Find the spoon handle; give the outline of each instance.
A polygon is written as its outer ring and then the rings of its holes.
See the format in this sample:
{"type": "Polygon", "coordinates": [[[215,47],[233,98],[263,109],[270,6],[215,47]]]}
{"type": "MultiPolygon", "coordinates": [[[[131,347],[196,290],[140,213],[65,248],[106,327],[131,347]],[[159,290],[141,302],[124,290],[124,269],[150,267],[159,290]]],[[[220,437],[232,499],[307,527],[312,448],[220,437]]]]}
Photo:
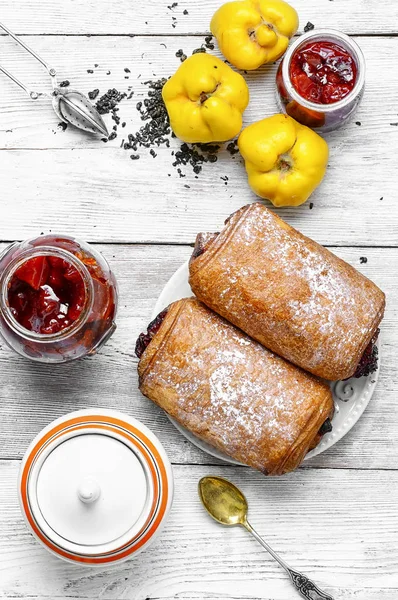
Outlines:
{"type": "Polygon", "coordinates": [[[41,94],[35,91],[30,89],[6,69],[0,65],[0,71],[15,83],[26,92],[29,97],[33,100],[37,100],[41,94]]]}
{"type": "Polygon", "coordinates": [[[309,600],[334,600],[333,597],[326,593],[316,586],[316,584],[303,574],[294,570],[289,569],[288,573],[294,586],[303,597],[309,600]]]}
{"type": "Polygon", "coordinates": [[[319,589],[312,581],[303,574],[290,568],[288,564],[278,555],[252,527],[247,521],[243,525],[254,537],[285,570],[288,574],[292,582],[296,589],[302,596],[308,600],[334,600],[333,597],[319,589]]]}

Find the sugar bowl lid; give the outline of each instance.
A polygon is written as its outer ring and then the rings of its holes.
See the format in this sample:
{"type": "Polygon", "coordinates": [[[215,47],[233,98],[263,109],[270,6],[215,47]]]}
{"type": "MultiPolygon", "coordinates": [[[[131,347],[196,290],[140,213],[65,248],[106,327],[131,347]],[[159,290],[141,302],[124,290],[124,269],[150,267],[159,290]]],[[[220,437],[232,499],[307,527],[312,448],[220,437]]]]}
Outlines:
{"type": "Polygon", "coordinates": [[[170,463],[160,442],[148,428],[134,418],[114,411],[90,409],[71,413],[53,422],[37,436],[28,449],[22,462],[18,487],[21,510],[32,532],[46,548],[60,557],[73,562],[100,565],[126,559],[142,549],[153,540],[163,524],[171,506],[173,491],[173,478],[170,463]]]}

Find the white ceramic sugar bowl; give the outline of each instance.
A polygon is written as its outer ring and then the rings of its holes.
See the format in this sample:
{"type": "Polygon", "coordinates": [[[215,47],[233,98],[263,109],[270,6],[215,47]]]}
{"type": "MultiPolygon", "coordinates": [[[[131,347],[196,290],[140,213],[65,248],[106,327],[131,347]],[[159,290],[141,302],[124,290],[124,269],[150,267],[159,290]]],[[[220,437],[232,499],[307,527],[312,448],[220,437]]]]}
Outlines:
{"type": "Polygon", "coordinates": [[[18,488],[21,509],[28,526],[36,538],[51,552],[61,558],[77,564],[98,565],[110,564],[130,558],[149,545],[159,533],[171,508],[173,493],[173,477],[171,465],[159,440],[148,428],[134,418],[114,411],[90,409],[70,413],[52,423],[37,435],[26,452],[21,467],[18,488]]]}

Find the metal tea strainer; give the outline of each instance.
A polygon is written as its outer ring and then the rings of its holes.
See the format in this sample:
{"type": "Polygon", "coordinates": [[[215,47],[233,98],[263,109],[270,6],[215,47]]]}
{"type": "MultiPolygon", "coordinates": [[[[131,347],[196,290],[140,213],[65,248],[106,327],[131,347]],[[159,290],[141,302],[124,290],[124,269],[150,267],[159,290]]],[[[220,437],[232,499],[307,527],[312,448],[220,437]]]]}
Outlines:
{"type": "Polygon", "coordinates": [[[0,71],[2,72],[26,92],[32,100],[36,100],[41,96],[49,96],[52,100],[53,109],[57,115],[61,120],[90,133],[98,133],[108,137],[108,130],[101,116],[85,95],[75,90],[59,87],[57,83],[56,70],[48,65],[42,58],[12,32],[7,28],[4,24],[0,23],[0,27],[28,52],[42,64],[50,75],[53,89],[51,94],[41,93],[32,90],[26,86],[3,67],[0,64],[0,71]]]}

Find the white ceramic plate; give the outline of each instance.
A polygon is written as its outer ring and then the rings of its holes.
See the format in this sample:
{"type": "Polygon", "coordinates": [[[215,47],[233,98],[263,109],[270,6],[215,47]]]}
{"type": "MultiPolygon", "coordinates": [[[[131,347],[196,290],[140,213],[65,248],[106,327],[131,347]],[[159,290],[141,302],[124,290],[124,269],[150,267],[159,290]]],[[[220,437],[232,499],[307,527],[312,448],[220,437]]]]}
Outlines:
{"type": "MultiPolygon", "coordinates": [[[[369,376],[357,379],[353,378],[346,381],[330,382],[335,406],[335,414],[333,420],[333,431],[324,435],[317,447],[306,455],[305,461],[327,450],[342,438],[354,425],[363,413],[373,394],[378,378],[380,367],[380,346],[379,353],[378,371],[369,376]]],[[[170,279],[159,296],[153,311],[152,318],[156,317],[169,304],[182,298],[192,296],[192,291],[188,282],[189,271],[187,260],[174,274],[170,279]]],[[[197,437],[170,417],[169,418],[174,425],[188,440],[201,449],[221,460],[234,464],[240,464],[197,437]]]]}

